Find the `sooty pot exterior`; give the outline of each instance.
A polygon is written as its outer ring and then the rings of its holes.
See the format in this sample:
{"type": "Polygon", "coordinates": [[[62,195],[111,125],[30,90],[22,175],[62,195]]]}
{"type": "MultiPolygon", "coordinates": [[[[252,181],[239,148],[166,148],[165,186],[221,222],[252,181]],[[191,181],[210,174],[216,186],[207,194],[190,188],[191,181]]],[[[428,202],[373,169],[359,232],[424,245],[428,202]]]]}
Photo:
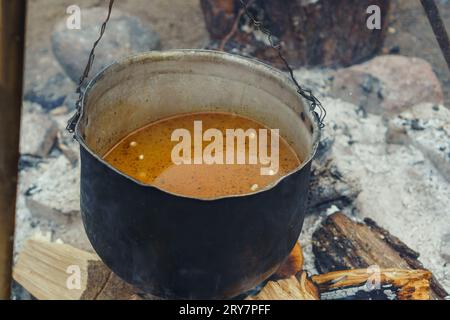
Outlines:
{"type": "Polygon", "coordinates": [[[81,195],[82,213],[86,231],[95,250],[106,264],[123,279],[145,291],[164,298],[203,299],[214,299],[231,298],[253,288],[271,275],[289,254],[297,240],[301,230],[304,216],[310,170],[309,165],[280,182],[277,186],[266,192],[244,197],[227,198],[213,201],[205,201],[174,196],[157,189],[140,185],[116,173],[82,148],[81,195]]]}

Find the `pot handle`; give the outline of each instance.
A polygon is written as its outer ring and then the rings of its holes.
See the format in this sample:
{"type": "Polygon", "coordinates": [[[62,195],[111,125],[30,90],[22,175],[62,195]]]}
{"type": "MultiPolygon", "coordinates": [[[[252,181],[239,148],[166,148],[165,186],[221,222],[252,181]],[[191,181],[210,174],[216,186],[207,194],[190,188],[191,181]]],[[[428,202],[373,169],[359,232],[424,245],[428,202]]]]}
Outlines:
{"type": "Polygon", "coordinates": [[[101,40],[106,30],[106,27],[110,19],[114,2],[116,0],[110,0],[108,10],[108,14],[106,19],[102,24],[100,33],[99,38],[95,41],[91,50],[87,64],[83,73],[80,78],[76,92],[79,96],[76,105],[76,111],[74,115],[69,119],[66,129],[71,133],[75,133],[76,126],[81,116],[82,110],[82,102],[84,98],[84,88],[85,82],[88,77],[95,58],[95,50],[97,46],[101,40]]]}
{"type": "MultiPolygon", "coordinates": [[[[255,28],[267,35],[270,45],[273,49],[277,51],[279,57],[283,62],[294,84],[297,88],[297,92],[310,103],[310,110],[315,116],[320,129],[324,128],[324,122],[326,115],[326,110],[318,99],[314,95],[310,89],[306,89],[301,86],[300,85],[295,77],[294,73],[287,60],[282,53],[282,47],[280,43],[275,43],[272,33],[268,29],[264,27],[263,23],[255,18],[249,11],[248,4],[244,0],[240,0],[241,5],[246,15],[255,28]]],[[[82,76],[81,77],[76,92],[80,95],[76,103],[76,112],[68,122],[67,129],[70,133],[74,133],[82,112],[82,103],[84,96],[83,87],[88,76],[95,58],[95,50],[105,32],[108,21],[109,22],[114,2],[114,0],[110,0],[109,5],[107,18],[102,25],[100,35],[96,42],[94,44],[89,56],[88,62],[82,76]]]]}
{"type": "Polygon", "coordinates": [[[282,47],[280,43],[276,43],[273,38],[273,34],[266,28],[264,26],[262,22],[256,19],[254,15],[250,12],[249,7],[249,2],[243,1],[245,0],[240,0],[240,3],[245,14],[250,21],[257,30],[259,30],[267,36],[271,47],[276,51],[279,57],[282,61],[288,71],[292,81],[297,88],[297,92],[305,99],[309,102],[310,106],[310,111],[315,115],[319,128],[322,129],[325,127],[324,121],[326,117],[326,110],[318,99],[314,95],[310,89],[303,88],[299,83],[295,77],[294,72],[287,60],[284,56],[282,52],[282,47]]]}

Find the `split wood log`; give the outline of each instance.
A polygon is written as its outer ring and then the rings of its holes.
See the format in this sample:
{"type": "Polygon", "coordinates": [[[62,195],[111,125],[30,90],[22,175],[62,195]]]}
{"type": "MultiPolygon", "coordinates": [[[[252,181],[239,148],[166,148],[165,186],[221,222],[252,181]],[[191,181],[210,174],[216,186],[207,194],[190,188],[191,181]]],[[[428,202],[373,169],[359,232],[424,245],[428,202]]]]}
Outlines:
{"type": "Polygon", "coordinates": [[[31,295],[40,300],[108,300],[115,299],[125,300],[138,299],[135,289],[121,280],[111,272],[95,254],[80,250],[68,245],[31,240],[29,240],[24,247],[13,270],[13,278],[27,290],[31,295]]]}
{"type": "MultiPolygon", "coordinates": [[[[309,1],[301,0],[245,0],[254,16],[264,22],[264,26],[272,32],[276,39],[284,44],[283,54],[294,67],[305,66],[346,66],[361,62],[372,57],[379,52],[383,45],[390,6],[390,0],[350,0],[346,1],[326,0],[309,1]],[[369,11],[379,18],[381,29],[369,29],[367,21],[369,17],[368,9],[375,4],[380,12],[369,11]]],[[[267,46],[267,40],[263,34],[256,32],[246,19],[239,0],[200,0],[207,28],[213,42],[212,47],[216,49],[234,50],[269,62],[279,67],[283,66],[277,57],[277,53],[267,46]]]]}
{"type": "MultiPolygon", "coordinates": [[[[375,265],[382,269],[390,268],[418,270],[416,269],[424,269],[422,263],[418,260],[419,254],[410,248],[399,239],[391,234],[386,230],[377,225],[372,219],[365,219],[364,223],[360,222],[356,222],[341,213],[336,213],[327,218],[313,235],[313,250],[315,257],[315,264],[319,273],[325,273],[342,270],[367,268],[375,265]]],[[[431,282],[431,299],[443,299],[449,295],[433,276],[431,282]]]]}
{"type": "Polygon", "coordinates": [[[269,281],[261,291],[261,292],[254,296],[248,297],[247,300],[320,300],[319,292],[316,286],[309,278],[306,272],[300,272],[299,274],[287,279],[281,279],[277,281],[269,281]]]}
{"type": "Polygon", "coordinates": [[[249,296],[246,300],[320,300],[319,296],[319,292],[314,284],[308,276],[306,271],[303,271],[303,267],[304,259],[301,245],[297,243],[290,255],[277,271],[258,294],[254,296],[249,296]]]}
{"type": "MultiPolygon", "coordinates": [[[[432,275],[429,271],[425,270],[383,269],[379,271],[378,277],[380,288],[389,285],[393,286],[393,290],[396,294],[397,300],[430,300],[430,282],[432,275]]],[[[360,287],[364,285],[369,281],[373,281],[373,274],[369,273],[367,269],[357,269],[351,270],[338,271],[320,275],[313,276],[312,280],[318,287],[321,293],[352,287],[360,287]]]]}
{"type": "MultiPolygon", "coordinates": [[[[142,294],[136,289],[119,278],[106,267],[97,255],[77,249],[69,245],[30,240],[25,245],[19,255],[18,260],[13,270],[13,278],[33,296],[41,300],[124,300],[157,299],[157,297],[142,294]],[[78,271],[80,282],[77,286],[75,276],[78,271]]],[[[262,290],[258,295],[249,299],[254,300],[269,299],[294,299],[298,300],[309,299],[318,299],[318,294],[313,283],[308,279],[306,273],[301,273],[303,256],[299,245],[294,248],[293,253],[286,261],[272,280],[262,290]],[[290,277],[291,273],[299,275],[290,277]],[[290,279],[283,279],[286,275],[290,279]]]]}

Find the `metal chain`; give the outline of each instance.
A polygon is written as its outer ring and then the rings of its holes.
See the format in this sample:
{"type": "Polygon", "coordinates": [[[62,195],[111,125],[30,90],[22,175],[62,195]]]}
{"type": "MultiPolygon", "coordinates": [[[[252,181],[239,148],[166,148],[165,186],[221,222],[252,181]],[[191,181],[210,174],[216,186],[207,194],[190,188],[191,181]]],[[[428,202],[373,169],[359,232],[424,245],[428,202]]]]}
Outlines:
{"type": "Polygon", "coordinates": [[[102,38],[106,30],[107,23],[109,22],[111,16],[113,5],[115,0],[110,0],[109,2],[108,13],[107,17],[103,24],[102,24],[100,33],[99,38],[95,41],[91,50],[87,64],[81,77],[80,78],[76,92],[79,96],[76,105],[76,111],[75,115],[71,117],[66,128],[70,133],[74,133],[76,125],[81,115],[81,106],[84,94],[83,89],[85,82],[88,77],[94,61],[95,57],[95,50],[102,38]]]}
{"type": "MultiPolygon", "coordinates": [[[[275,43],[272,33],[267,29],[264,26],[262,22],[257,20],[250,12],[247,4],[244,0],[240,0],[242,7],[245,11],[246,16],[250,19],[255,28],[267,35],[271,47],[277,51],[279,57],[283,62],[290,75],[293,82],[297,88],[297,92],[310,103],[310,110],[316,115],[320,128],[324,128],[324,120],[326,116],[326,111],[318,99],[313,94],[311,90],[302,88],[296,79],[293,70],[282,53],[282,47],[280,43],[275,43]]],[[[78,84],[77,91],[76,91],[79,95],[76,105],[76,113],[68,122],[67,129],[70,133],[74,133],[76,125],[81,115],[81,106],[84,94],[83,87],[92,67],[95,57],[95,50],[102,38],[106,30],[106,26],[110,19],[112,10],[114,4],[114,0],[109,0],[108,14],[106,19],[102,25],[99,37],[95,42],[89,56],[87,64],[78,84]]]]}
{"type": "Polygon", "coordinates": [[[324,122],[326,115],[326,110],[321,103],[313,94],[311,90],[301,87],[299,83],[295,77],[294,72],[287,60],[284,56],[282,52],[282,47],[281,43],[275,43],[273,38],[273,34],[268,29],[264,27],[263,23],[254,17],[249,10],[248,4],[244,0],[240,0],[242,7],[245,11],[245,14],[251,22],[256,29],[259,30],[267,36],[271,47],[276,50],[279,57],[285,66],[288,71],[293,82],[297,88],[297,92],[305,99],[310,102],[310,110],[316,115],[320,129],[324,128],[324,122]]]}

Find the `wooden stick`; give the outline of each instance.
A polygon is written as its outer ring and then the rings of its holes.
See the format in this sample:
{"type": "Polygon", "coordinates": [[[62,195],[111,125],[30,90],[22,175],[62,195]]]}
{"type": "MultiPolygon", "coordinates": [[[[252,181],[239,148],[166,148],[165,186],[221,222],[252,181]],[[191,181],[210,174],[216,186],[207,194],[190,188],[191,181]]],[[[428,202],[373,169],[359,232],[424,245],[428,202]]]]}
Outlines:
{"type": "Polygon", "coordinates": [[[434,0],[421,0],[422,5],[427,15],[429,21],[442,52],[447,64],[450,71],[450,40],[444,23],[439,12],[439,10],[434,0]]]}
{"type": "MultiPolygon", "coordinates": [[[[418,259],[419,254],[411,249],[399,239],[388,232],[379,226],[372,219],[366,219],[364,223],[354,221],[341,213],[337,213],[328,217],[313,235],[313,250],[316,259],[315,262],[317,268],[320,273],[325,273],[339,270],[356,269],[361,269],[376,265],[381,269],[391,268],[402,269],[423,269],[423,266],[418,259]]],[[[435,278],[431,278],[431,287],[432,291],[431,295],[433,299],[444,299],[448,294],[438,282],[435,278]]]]}
{"type": "Polygon", "coordinates": [[[25,31],[26,0],[0,0],[0,128],[0,299],[10,299],[11,268],[12,256],[12,247],[14,228],[15,206],[19,149],[20,116],[22,95],[23,59],[25,31]]]}
{"type": "MultiPolygon", "coordinates": [[[[397,300],[430,300],[430,287],[431,273],[426,270],[413,270],[391,269],[379,270],[378,275],[375,275],[378,279],[380,288],[387,285],[392,285],[397,293],[397,300]]],[[[360,287],[367,283],[374,275],[366,269],[356,269],[352,270],[338,271],[312,277],[312,281],[318,286],[321,293],[351,287],[360,287]]]]}

